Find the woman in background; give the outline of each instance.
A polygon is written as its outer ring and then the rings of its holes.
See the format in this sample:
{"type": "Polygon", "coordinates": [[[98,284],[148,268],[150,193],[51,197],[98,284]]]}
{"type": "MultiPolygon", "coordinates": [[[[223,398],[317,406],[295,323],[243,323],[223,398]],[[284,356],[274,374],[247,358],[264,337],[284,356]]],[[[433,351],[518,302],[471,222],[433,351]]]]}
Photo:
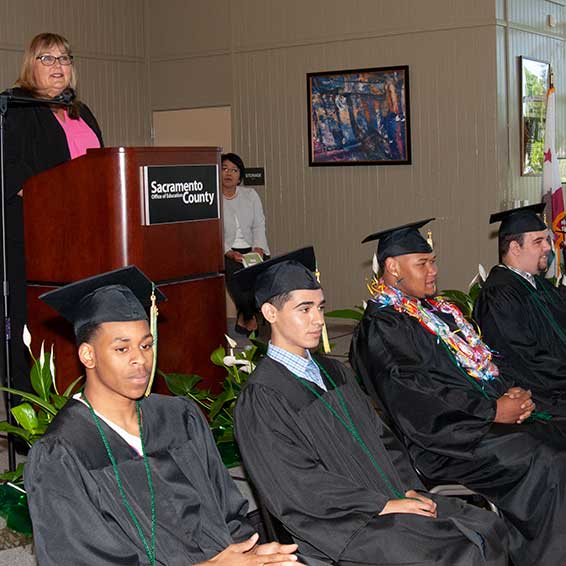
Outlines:
{"type": "Polygon", "coordinates": [[[62,95],[70,102],[68,107],[38,103],[11,103],[6,114],[5,147],[5,197],[7,252],[7,271],[10,293],[12,379],[14,386],[29,391],[29,369],[22,340],[23,327],[27,319],[26,306],[26,282],[23,213],[23,185],[31,177],[86,153],[87,149],[102,147],[103,143],[101,131],[93,114],[76,96],[77,77],[70,45],[64,37],[51,33],[42,33],[34,37],[25,51],[20,74],[13,90],[14,95],[45,99],[53,99],[62,95]]]}
{"type": "Polygon", "coordinates": [[[255,190],[241,185],[244,175],[245,167],[241,158],[236,153],[228,153],[221,156],[222,166],[223,216],[226,285],[238,311],[235,332],[248,335],[257,329],[256,309],[252,294],[248,292],[244,292],[232,284],[232,277],[235,271],[243,268],[243,255],[252,252],[258,253],[265,259],[269,257],[269,250],[265,230],[265,219],[260,198],[255,190]]]}

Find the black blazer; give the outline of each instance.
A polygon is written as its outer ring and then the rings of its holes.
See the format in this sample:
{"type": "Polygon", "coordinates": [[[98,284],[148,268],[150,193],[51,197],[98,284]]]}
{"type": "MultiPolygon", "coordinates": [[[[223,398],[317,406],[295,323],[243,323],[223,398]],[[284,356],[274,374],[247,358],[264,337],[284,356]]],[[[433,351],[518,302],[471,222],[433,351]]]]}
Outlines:
{"type": "MultiPolygon", "coordinates": [[[[6,115],[5,128],[5,194],[8,238],[18,240],[23,239],[22,205],[21,198],[16,195],[28,178],[70,160],[70,154],[64,130],[48,106],[23,104],[10,106],[6,115]]],[[[80,103],[80,116],[95,133],[102,148],[103,142],[100,128],[94,116],[88,107],[80,103]]],[[[15,94],[30,95],[28,91],[21,89],[14,89],[15,94]]]]}

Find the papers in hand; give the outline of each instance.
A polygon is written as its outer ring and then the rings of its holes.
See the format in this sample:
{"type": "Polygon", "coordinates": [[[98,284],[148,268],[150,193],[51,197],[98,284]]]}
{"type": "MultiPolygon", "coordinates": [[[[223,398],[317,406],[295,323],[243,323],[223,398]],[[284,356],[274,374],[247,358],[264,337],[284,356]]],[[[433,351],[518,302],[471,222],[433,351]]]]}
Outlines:
{"type": "Polygon", "coordinates": [[[242,261],[244,268],[246,268],[259,263],[263,262],[263,258],[262,257],[259,253],[255,252],[249,252],[251,253],[244,254],[242,260],[242,261]]]}

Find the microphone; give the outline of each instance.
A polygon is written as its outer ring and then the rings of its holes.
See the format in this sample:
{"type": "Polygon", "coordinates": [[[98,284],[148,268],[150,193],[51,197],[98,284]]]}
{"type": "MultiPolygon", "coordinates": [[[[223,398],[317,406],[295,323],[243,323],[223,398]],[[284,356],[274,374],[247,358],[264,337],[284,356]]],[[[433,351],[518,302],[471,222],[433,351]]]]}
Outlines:
{"type": "Polygon", "coordinates": [[[71,105],[73,101],[76,97],[76,93],[74,89],[68,88],[64,90],[63,89],[62,93],[52,99],[53,103],[60,103],[66,105],[71,105]]]}

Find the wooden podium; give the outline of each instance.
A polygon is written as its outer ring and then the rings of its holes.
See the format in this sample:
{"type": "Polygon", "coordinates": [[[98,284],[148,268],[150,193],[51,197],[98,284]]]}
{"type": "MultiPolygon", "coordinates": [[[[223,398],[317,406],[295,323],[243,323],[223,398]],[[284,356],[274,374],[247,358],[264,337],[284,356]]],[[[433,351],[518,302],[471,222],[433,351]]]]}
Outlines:
{"type": "MultiPolygon", "coordinates": [[[[72,326],[39,300],[39,295],[58,286],[134,263],[155,282],[169,299],[160,305],[158,367],[161,371],[202,375],[205,385],[214,387],[225,374],[210,363],[209,354],[225,341],[226,323],[222,229],[220,214],[213,219],[164,223],[148,225],[147,216],[147,194],[144,190],[144,167],[156,171],[158,167],[206,165],[213,166],[217,205],[220,212],[219,192],[220,148],[212,147],[176,148],[109,148],[90,150],[85,155],[31,178],[24,186],[24,215],[28,289],[28,320],[36,351],[40,340],[45,340],[46,349],[54,342],[58,386],[61,390],[83,372],[77,357],[72,326]]],[[[166,392],[165,383],[156,379],[156,391],[166,392]]]]}

